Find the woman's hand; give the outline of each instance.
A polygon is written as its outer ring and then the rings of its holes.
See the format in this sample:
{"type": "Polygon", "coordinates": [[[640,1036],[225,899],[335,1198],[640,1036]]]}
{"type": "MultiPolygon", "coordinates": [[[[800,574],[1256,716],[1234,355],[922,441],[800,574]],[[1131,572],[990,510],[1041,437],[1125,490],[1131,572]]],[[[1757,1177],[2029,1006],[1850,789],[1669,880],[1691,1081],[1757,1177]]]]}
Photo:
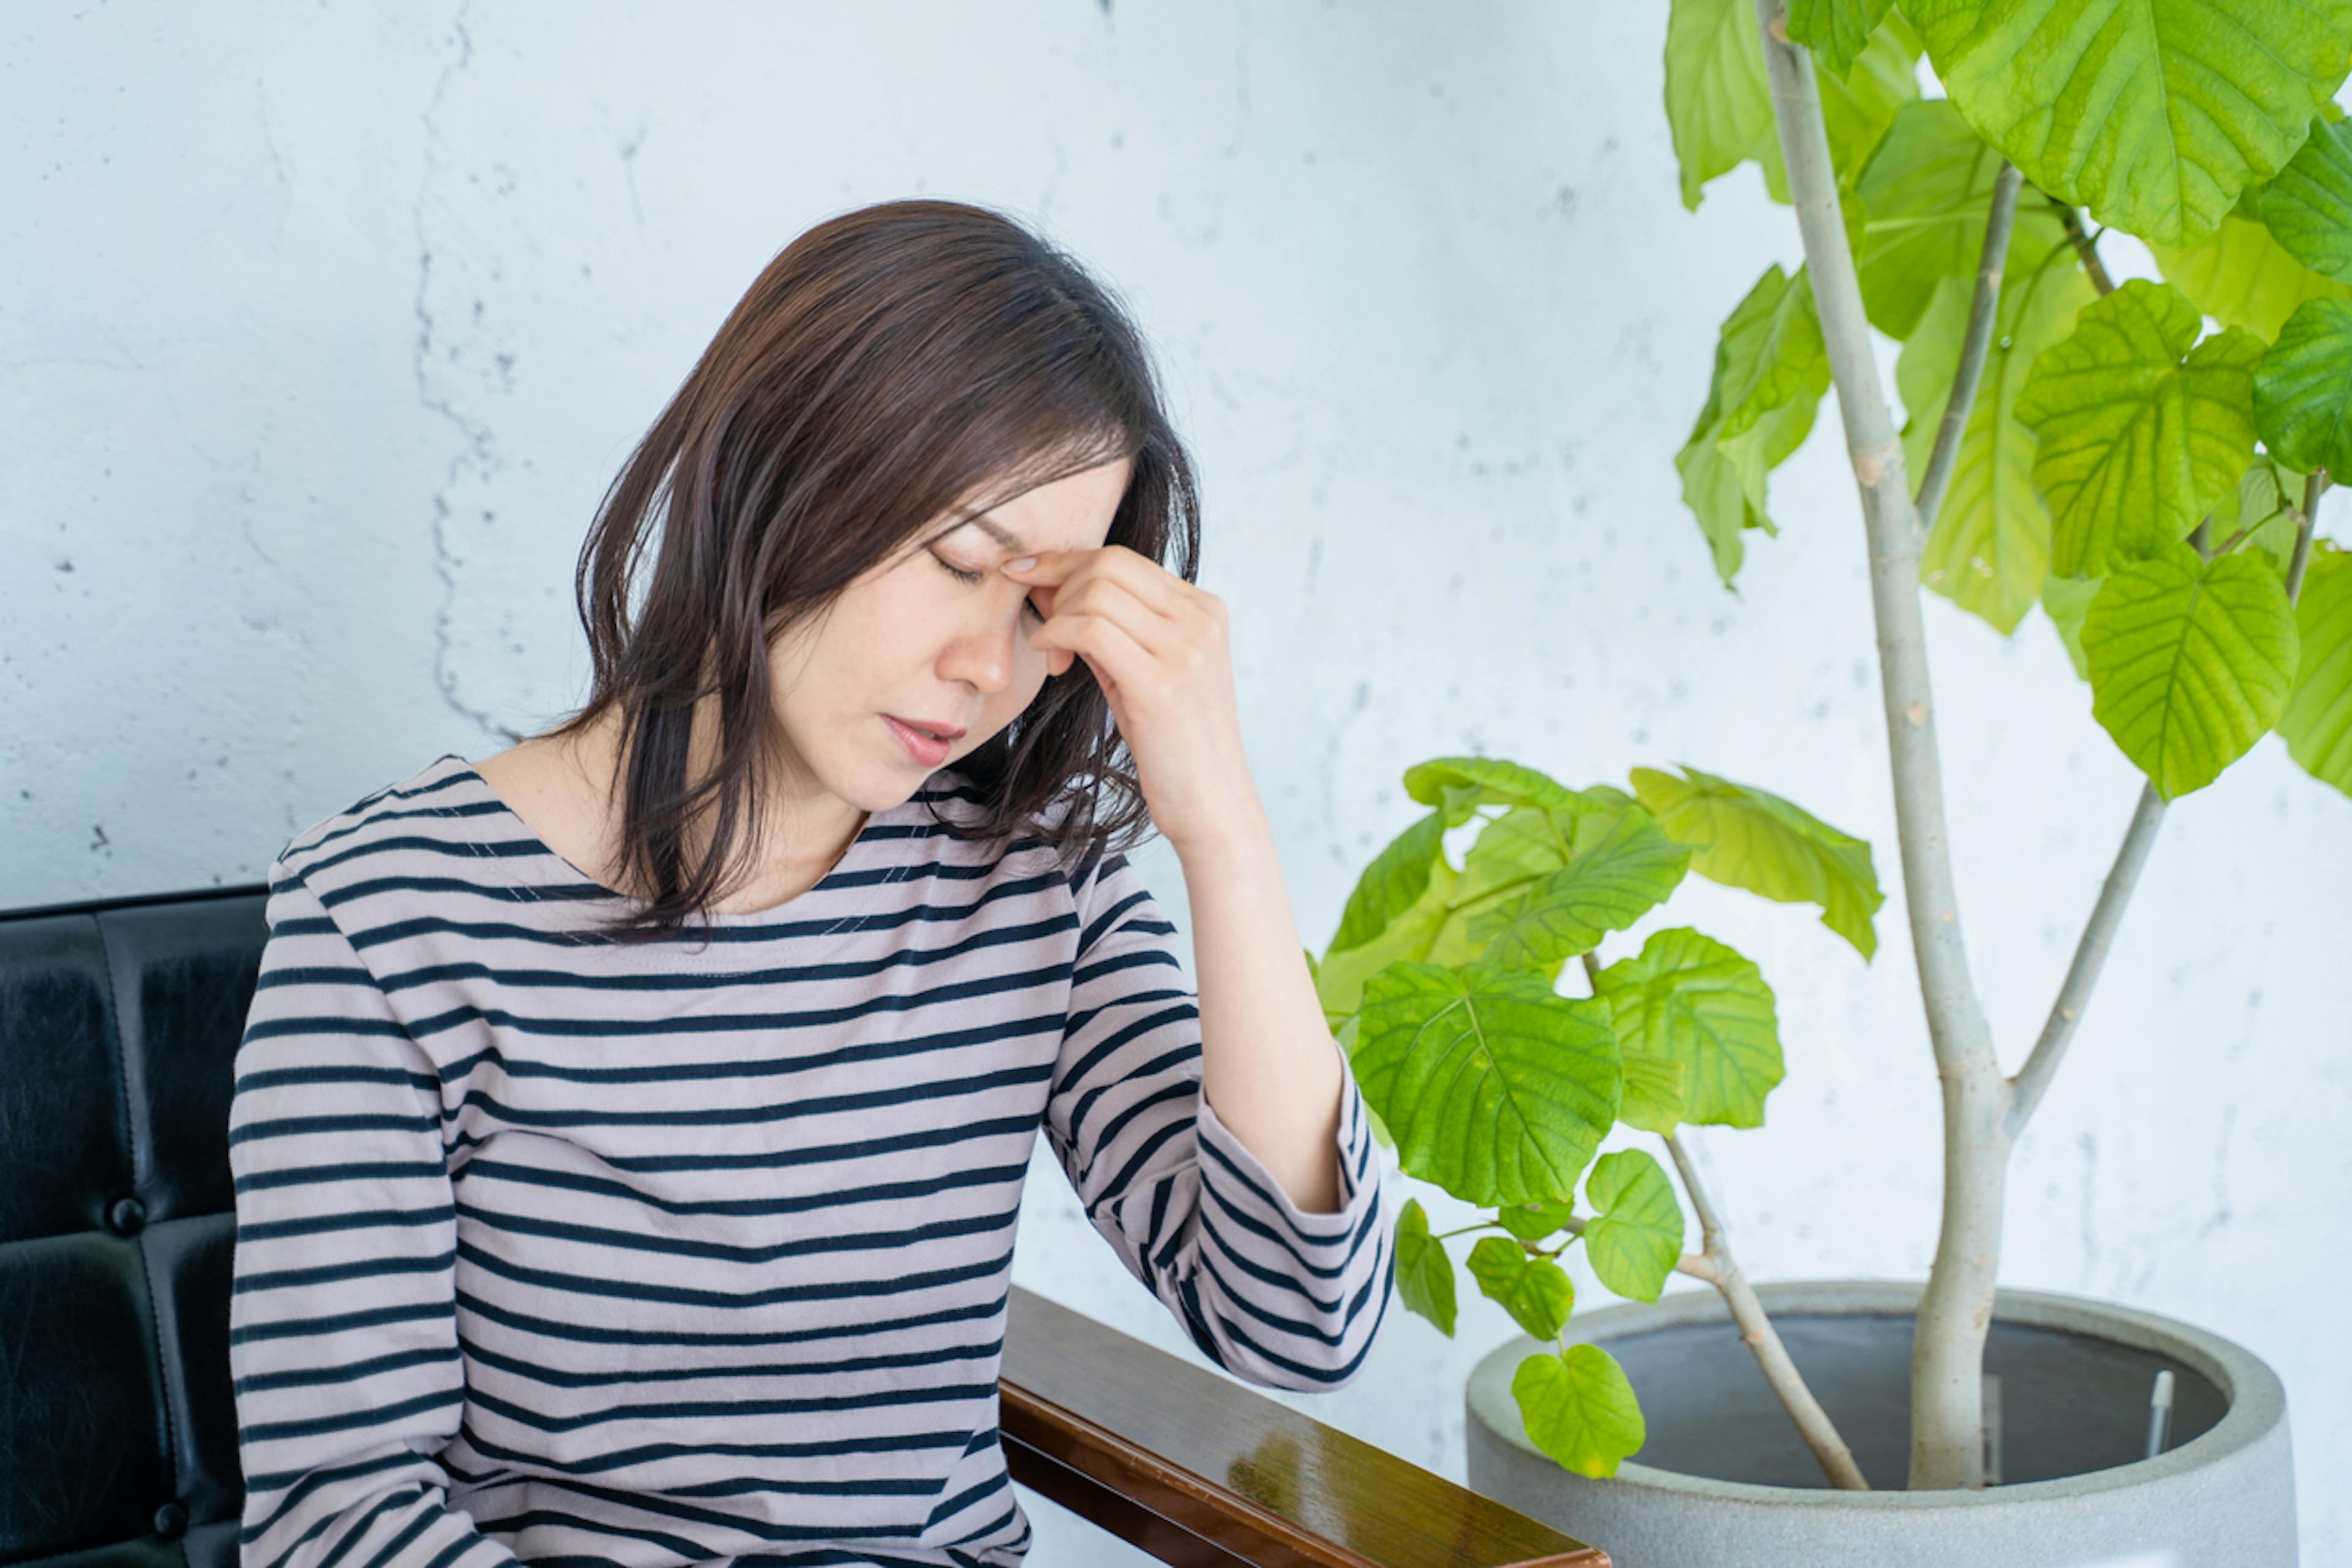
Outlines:
{"type": "Polygon", "coordinates": [[[1108,700],[1118,729],[1136,762],[1139,784],[1154,824],[1180,855],[1234,831],[1255,831],[1263,818],[1242,746],[1227,636],[1226,612],[1223,601],[1123,545],[1089,550],[1044,552],[1003,563],[1004,574],[1042,591],[1033,596],[1045,619],[1029,637],[1033,649],[1067,648],[1087,661],[1108,700]]]}

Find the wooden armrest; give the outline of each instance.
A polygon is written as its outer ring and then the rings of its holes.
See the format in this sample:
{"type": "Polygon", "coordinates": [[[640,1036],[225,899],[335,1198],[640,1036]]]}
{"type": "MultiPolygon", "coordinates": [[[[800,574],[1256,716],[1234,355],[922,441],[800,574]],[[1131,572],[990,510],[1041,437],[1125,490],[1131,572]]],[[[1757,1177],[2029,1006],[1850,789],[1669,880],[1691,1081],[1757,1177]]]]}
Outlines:
{"type": "Polygon", "coordinates": [[[1018,1286],[1012,1287],[1000,1380],[1000,1436],[1012,1478],[1165,1563],[1214,1568],[1609,1568],[1606,1553],[1208,1370],[1187,1363],[1018,1286]]]}

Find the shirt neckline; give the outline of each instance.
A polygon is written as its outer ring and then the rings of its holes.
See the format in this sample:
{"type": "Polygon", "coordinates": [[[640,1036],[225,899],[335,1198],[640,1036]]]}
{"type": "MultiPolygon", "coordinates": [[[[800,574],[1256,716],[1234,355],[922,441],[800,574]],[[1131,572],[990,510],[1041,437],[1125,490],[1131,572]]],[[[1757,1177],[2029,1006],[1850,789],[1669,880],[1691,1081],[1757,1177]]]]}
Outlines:
{"type": "MultiPolygon", "coordinates": [[[[707,910],[701,917],[717,928],[781,927],[817,913],[828,899],[835,899],[851,890],[844,877],[864,871],[880,852],[878,845],[898,835],[877,830],[894,826],[902,814],[908,812],[938,776],[935,773],[907,802],[870,813],[841,856],[814,883],[781,903],[749,911],[707,910]]],[[[609,887],[552,848],[461,753],[446,752],[440,758],[500,824],[513,844],[520,844],[527,854],[541,856],[574,881],[587,901],[619,906],[634,914],[650,907],[649,902],[609,887]]],[[[824,911],[836,917],[824,922],[827,930],[835,929],[847,911],[824,911]]]]}

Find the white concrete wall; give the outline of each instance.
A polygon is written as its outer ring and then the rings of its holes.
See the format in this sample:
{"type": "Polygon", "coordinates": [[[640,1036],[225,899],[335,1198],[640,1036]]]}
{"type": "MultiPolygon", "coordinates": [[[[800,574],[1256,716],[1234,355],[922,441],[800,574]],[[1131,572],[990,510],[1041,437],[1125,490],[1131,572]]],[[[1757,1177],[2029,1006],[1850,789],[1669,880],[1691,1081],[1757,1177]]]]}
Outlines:
{"type": "MultiPolygon", "coordinates": [[[[1280,837],[1303,940],[1321,948],[1362,860],[1411,816],[1396,777],[1423,756],[1481,750],[1587,783],[1681,759],[1777,790],[1871,841],[1890,895],[1869,965],[1801,911],[1694,883],[1607,955],[1661,924],[1696,923],[1758,959],[1777,991],[1791,1072],[1763,1131],[1706,1141],[1743,1262],[1759,1278],[1920,1275],[1935,1240],[1937,1114],[1897,882],[1861,528],[1832,403],[1773,489],[1782,538],[1755,536],[1737,596],[1717,586],[1670,461],[1703,398],[1717,323],[1769,259],[1799,260],[1794,223],[1745,169],[1682,210],[1661,106],[1664,6],[1040,0],[1020,5],[40,4],[0,23],[0,906],[256,880],[289,834],[447,750],[485,756],[576,701],[585,671],[568,589],[576,544],[616,465],[763,262],[812,221],[864,202],[923,192],[1001,203],[1045,226],[1126,292],[1158,344],[1206,480],[1205,583],[1230,603],[1252,761],[1280,837]]],[[[2176,1313],[2268,1357],[2289,1386],[2310,1561],[2352,1557],[2352,1355],[2345,1348],[2340,1226],[2352,1216],[2352,984],[2345,960],[2352,803],[2313,784],[2269,738],[2219,784],[2174,805],[2079,1041],[2017,1158],[2003,1279],[2176,1313]]],[[[2038,1027],[2137,790],[2038,617],[2007,643],[1932,599],[1927,611],[1969,955],[2011,1067],[2038,1027]]],[[[1510,1325],[1474,1295],[1453,1341],[1399,1311],[1360,1382],[1302,1405],[1370,1440],[1460,1479],[1463,1375],[1510,1325]]],[[[1042,1148],[1016,1270],[1024,1282],[1170,1348],[1190,1347],[1083,1223],[1042,1148]]],[[[1140,859],[1181,915],[1175,860],[1157,847],[1140,859]]],[[[1083,1550],[1041,1518],[1041,1563],[1083,1550]]],[[[1454,1205],[1391,1173],[1447,1224],[1454,1205]]]]}

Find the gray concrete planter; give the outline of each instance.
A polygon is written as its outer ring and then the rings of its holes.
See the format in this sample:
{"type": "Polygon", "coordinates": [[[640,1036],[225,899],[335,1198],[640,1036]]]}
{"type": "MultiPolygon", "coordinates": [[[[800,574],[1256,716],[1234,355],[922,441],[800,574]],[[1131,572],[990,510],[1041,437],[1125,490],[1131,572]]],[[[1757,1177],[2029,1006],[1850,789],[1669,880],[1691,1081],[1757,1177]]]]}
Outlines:
{"type": "Polygon", "coordinates": [[[1761,1303],[1875,1490],[1865,1493],[1830,1489],[1711,1289],[1676,1290],[1655,1303],[1609,1307],[1572,1317],[1566,1337],[1602,1344],[1623,1363],[1643,1405],[1649,1436],[1640,1457],[1600,1481],[1566,1472],[1528,1442],[1508,1384],[1520,1360],[1543,1345],[1522,1334],[1478,1362],[1466,1386],[1468,1486],[1608,1551],[1616,1568],[1681,1568],[1699,1564],[1874,1568],[2026,1563],[2047,1568],[2280,1568],[2298,1563],[2292,1457],[2284,1391],[2270,1367],[2241,1346],[2182,1322],[2096,1300],[2026,1290],[2000,1290],[1985,1366],[2002,1380],[2001,1484],[1970,1491],[1907,1492],[1908,1362],[1917,1281],[1797,1281],[1758,1286],[1761,1303]],[[2148,1397],[2157,1370],[2175,1372],[2176,1399],[2166,1451],[2145,1458],[2148,1397]]]}

